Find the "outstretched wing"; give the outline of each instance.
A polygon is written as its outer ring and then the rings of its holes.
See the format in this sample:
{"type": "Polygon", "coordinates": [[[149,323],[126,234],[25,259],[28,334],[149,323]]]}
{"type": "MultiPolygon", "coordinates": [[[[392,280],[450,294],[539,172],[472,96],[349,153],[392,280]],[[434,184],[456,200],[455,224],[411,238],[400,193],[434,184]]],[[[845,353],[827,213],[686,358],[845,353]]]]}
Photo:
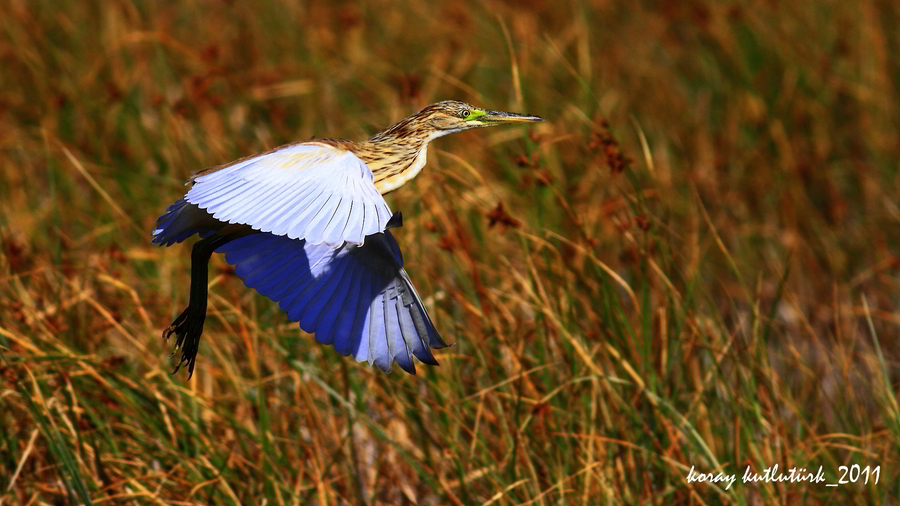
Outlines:
{"type": "Polygon", "coordinates": [[[406,372],[415,373],[412,355],[425,363],[437,365],[430,349],[446,346],[435,328],[427,311],[403,267],[402,255],[393,236],[387,231],[369,235],[361,246],[345,244],[338,247],[295,240],[270,233],[257,233],[227,243],[216,251],[225,253],[226,262],[236,266],[236,273],[251,288],[279,303],[280,307],[307,332],[314,333],[318,342],[334,346],[338,352],[375,365],[389,373],[395,360],[406,372]]]}
{"type": "Polygon", "coordinates": [[[220,169],[198,175],[184,200],[205,210],[217,220],[228,223],[249,225],[253,229],[292,239],[302,239],[311,245],[362,244],[366,236],[382,232],[391,216],[391,211],[375,186],[372,172],[364,162],[350,152],[317,141],[286,146],[267,153],[245,159],[220,169]]]}

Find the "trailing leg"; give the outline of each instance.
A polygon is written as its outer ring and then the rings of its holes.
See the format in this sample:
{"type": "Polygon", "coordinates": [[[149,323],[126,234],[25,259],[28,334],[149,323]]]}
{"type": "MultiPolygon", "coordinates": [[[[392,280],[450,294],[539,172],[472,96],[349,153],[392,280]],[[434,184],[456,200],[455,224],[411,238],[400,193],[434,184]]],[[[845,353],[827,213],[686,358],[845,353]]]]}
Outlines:
{"type": "Polygon", "coordinates": [[[180,359],[172,373],[177,373],[183,365],[187,365],[190,380],[196,361],[200,338],[202,334],[208,306],[208,262],[217,248],[233,240],[253,232],[245,231],[240,231],[225,235],[217,235],[201,240],[193,246],[191,258],[191,280],[189,306],[162,332],[162,339],[166,342],[173,333],[177,336],[175,348],[171,356],[175,355],[180,347],[182,351],[180,359]]]}

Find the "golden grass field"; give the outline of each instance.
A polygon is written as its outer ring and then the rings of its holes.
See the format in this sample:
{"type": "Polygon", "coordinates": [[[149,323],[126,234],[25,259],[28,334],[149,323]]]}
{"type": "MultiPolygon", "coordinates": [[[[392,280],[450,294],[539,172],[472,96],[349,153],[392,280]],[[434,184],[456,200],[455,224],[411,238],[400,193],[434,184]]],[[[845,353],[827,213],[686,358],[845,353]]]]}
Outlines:
{"type": "Polygon", "coordinates": [[[170,2],[6,0],[0,11],[0,504],[424,505],[630,505],[897,504],[900,497],[900,281],[900,3],[884,0],[802,2],[738,1],[442,1],[292,2],[279,0],[170,2]],[[546,117],[537,127],[478,130],[434,141],[425,172],[387,199],[407,220],[397,235],[408,269],[445,339],[456,345],[438,353],[439,367],[418,366],[419,375],[383,374],[315,343],[273,303],[244,286],[219,255],[211,262],[209,314],[193,379],[177,373],[159,334],[188,302],[190,245],[156,248],[149,241],[156,217],[184,192],[189,173],[296,140],[318,137],[364,138],[428,104],[445,98],[546,117]],[[773,466],[819,469],[832,484],[842,477],[840,466],[880,467],[879,479],[832,487],[804,482],[704,483],[687,480],[690,471],[741,474],[773,466]]]}

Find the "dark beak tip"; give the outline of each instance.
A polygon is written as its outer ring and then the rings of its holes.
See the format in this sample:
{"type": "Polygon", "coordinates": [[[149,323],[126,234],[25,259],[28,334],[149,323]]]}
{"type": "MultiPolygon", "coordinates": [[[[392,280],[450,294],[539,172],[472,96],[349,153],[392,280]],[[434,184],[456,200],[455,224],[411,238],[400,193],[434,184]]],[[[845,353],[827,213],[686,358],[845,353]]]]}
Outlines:
{"type": "Polygon", "coordinates": [[[541,122],[546,121],[544,118],[536,116],[498,111],[489,111],[485,119],[498,123],[518,123],[541,122]]]}
{"type": "Polygon", "coordinates": [[[519,119],[520,122],[529,123],[535,123],[547,121],[544,118],[536,116],[525,116],[520,118],[519,119]]]}

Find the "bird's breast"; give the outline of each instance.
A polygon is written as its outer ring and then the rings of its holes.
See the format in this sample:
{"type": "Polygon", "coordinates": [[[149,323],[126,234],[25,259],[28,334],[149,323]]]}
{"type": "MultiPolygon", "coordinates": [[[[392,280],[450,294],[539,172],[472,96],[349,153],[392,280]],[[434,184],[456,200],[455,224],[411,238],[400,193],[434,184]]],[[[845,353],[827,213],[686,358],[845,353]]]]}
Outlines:
{"type": "Polygon", "coordinates": [[[372,170],[375,177],[375,186],[381,194],[386,194],[398,188],[415,177],[425,166],[427,159],[427,146],[423,146],[418,152],[411,153],[407,156],[398,158],[380,163],[370,164],[372,170]]]}

